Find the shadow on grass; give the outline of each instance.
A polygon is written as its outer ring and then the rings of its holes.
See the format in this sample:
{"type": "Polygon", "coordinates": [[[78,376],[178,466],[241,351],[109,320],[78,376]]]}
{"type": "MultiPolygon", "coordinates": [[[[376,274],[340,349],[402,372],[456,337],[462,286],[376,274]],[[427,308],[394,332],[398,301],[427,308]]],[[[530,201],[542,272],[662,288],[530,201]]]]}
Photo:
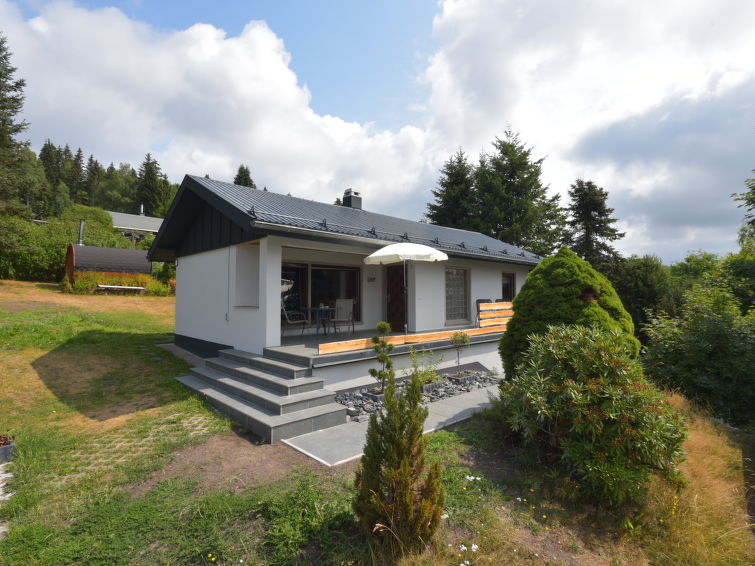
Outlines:
{"type": "Polygon", "coordinates": [[[165,333],[133,333],[98,330],[84,330],[32,362],[32,366],[49,390],[61,401],[73,409],[90,418],[97,420],[106,420],[159,406],[187,398],[191,394],[173,379],[188,372],[189,364],[156,345],[172,341],[172,335],[165,333]]]}

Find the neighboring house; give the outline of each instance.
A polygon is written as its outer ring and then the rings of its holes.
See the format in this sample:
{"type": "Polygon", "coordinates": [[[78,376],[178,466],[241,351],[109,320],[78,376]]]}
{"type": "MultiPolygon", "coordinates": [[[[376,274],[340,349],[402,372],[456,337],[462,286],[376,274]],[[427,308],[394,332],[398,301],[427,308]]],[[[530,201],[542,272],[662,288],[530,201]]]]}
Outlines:
{"type": "Polygon", "coordinates": [[[70,244],[67,250],[65,262],[66,275],[70,283],[74,282],[76,272],[85,271],[151,274],[151,263],[148,259],[146,250],[138,250],[78,245],[70,244]]]}
{"type": "Polygon", "coordinates": [[[449,358],[442,365],[455,365],[456,357],[448,341],[450,330],[475,328],[471,346],[462,355],[462,361],[478,361],[490,368],[501,367],[496,345],[505,326],[477,328],[477,300],[511,299],[540,257],[481,234],[401,219],[363,210],[360,194],[350,189],[345,192],[342,207],[193,176],[185,177],[148,254],[151,261],[176,261],[176,295],[175,344],[209,359],[178,379],[239,424],[271,442],[347,422],[346,407],[334,402],[335,391],[375,383],[367,371],[376,364],[368,337],[379,321],[386,320],[399,332],[407,324],[409,335],[390,338],[399,342],[393,354],[398,376],[409,363],[410,340],[449,358]],[[285,312],[305,313],[323,305],[335,306],[338,299],[353,300],[354,335],[345,329],[337,334],[312,336],[318,328],[297,326],[287,330],[285,312]],[[364,258],[383,246],[398,242],[422,243],[443,251],[450,260],[434,263],[408,262],[405,273],[403,265],[364,265],[364,258]]]}
{"type": "Polygon", "coordinates": [[[355,298],[354,317],[357,329],[374,329],[379,320],[387,320],[395,330],[403,329],[406,321],[409,333],[469,326],[476,321],[476,299],[511,299],[540,257],[482,234],[402,219],[363,210],[359,194],[346,194],[341,207],[193,176],[186,176],[149,252],[151,261],[176,261],[177,282],[175,343],[190,350],[208,353],[230,347],[261,354],[264,348],[281,344],[281,279],[293,280],[293,288],[286,295],[286,309],[303,312],[307,307],[333,303],[338,298],[355,298]],[[405,241],[425,244],[448,253],[449,262],[408,264],[408,309],[403,304],[404,271],[402,266],[364,266],[364,258],[383,245],[405,241]]]}
{"type": "Polygon", "coordinates": [[[141,214],[137,215],[111,211],[107,211],[111,217],[113,222],[113,227],[120,231],[125,236],[130,238],[134,241],[138,241],[143,239],[148,235],[153,235],[157,234],[163,221],[163,218],[151,217],[141,214]]]}

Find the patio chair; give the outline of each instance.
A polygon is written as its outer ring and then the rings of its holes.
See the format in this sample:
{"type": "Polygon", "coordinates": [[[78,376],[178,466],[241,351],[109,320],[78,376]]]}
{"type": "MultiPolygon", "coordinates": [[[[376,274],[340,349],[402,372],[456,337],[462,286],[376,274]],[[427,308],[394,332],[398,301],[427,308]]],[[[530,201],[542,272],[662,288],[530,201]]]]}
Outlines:
{"type": "Polygon", "coordinates": [[[335,306],[335,311],[332,318],[328,320],[328,323],[333,325],[334,332],[336,332],[339,325],[344,326],[351,326],[351,332],[354,333],[354,315],[353,313],[355,301],[354,299],[336,299],[335,306]]]}
{"type": "Polygon", "coordinates": [[[281,306],[281,311],[283,319],[288,326],[292,327],[300,325],[302,330],[300,331],[303,336],[304,329],[309,326],[310,322],[308,317],[304,313],[297,311],[287,311],[284,305],[281,306]]]}

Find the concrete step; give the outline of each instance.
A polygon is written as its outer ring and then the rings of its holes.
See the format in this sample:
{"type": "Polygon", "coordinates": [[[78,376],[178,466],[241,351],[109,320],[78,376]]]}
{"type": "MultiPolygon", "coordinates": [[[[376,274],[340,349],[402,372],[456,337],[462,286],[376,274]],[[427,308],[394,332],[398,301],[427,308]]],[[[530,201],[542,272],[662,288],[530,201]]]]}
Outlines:
{"type": "MultiPolygon", "coordinates": [[[[206,367],[222,372],[252,384],[286,395],[293,395],[323,389],[323,378],[305,377],[289,378],[271,374],[263,370],[249,367],[244,363],[222,357],[220,358],[212,358],[205,360],[206,367]]],[[[195,373],[203,368],[193,368],[191,373],[195,373]]]]}
{"type": "Polygon", "coordinates": [[[269,358],[252,353],[234,349],[219,351],[219,357],[245,364],[251,367],[265,371],[270,373],[288,378],[297,378],[311,376],[311,370],[309,365],[302,365],[276,359],[269,358]]]}
{"type": "Polygon", "coordinates": [[[291,351],[281,350],[274,348],[264,348],[263,353],[264,357],[297,365],[299,366],[310,367],[312,360],[312,356],[301,354],[291,351]]]}
{"type": "Polygon", "coordinates": [[[330,403],[281,415],[275,415],[268,411],[252,406],[243,399],[219,388],[195,374],[175,378],[190,389],[203,396],[223,414],[243,427],[271,443],[345,423],[347,421],[346,408],[336,403],[330,403]]]}
{"type": "Polygon", "coordinates": [[[226,372],[208,367],[201,367],[192,369],[192,374],[201,378],[217,387],[226,391],[231,394],[244,399],[257,406],[276,414],[285,414],[334,402],[335,398],[335,392],[323,389],[319,389],[290,395],[268,389],[227,374],[226,372]]]}

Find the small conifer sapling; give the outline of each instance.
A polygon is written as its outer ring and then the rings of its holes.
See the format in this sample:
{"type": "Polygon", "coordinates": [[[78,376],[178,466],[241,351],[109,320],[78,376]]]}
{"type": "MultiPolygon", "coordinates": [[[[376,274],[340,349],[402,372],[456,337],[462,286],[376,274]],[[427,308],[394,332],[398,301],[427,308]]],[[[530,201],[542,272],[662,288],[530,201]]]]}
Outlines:
{"type": "Polygon", "coordinates": [[[428,411],[420,405],[421,395],[420,376],[415,372],[409,381],[404,395],[396,396],[395,376],[389,375],[384,399],[385,409],[381,414],[371,414],[364,451],[355,479],[356,494],[352,506],[371,545],[384,556],[389,557],[420,549],[429,543],[439,528],[445,500],[445,493],[441,482],[442,470],[438,461],[427,467],[425,459],[426,439],[423,435],[423,427],[428,411]]]}

